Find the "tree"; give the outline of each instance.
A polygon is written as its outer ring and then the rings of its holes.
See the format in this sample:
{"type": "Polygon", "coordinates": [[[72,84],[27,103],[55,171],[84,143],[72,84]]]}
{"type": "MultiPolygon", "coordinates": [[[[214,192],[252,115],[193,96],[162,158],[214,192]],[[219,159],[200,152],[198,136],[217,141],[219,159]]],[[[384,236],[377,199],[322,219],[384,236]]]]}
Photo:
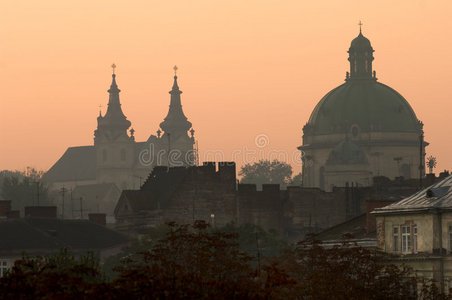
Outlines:
{"type": "Polygon", "coordinates": [[[239,176],[242,176],[241,183],[248,183],[257,184],[260,189],[263,184],[280,184],[281,187],[285,187],[290,183],[292,174],[292,167],[288,164],[275,159],[274,161],[266,160],[261,160],[253,164],[245,164],[239,172],[239,176]]]}
{"type": "Polygon", "coordinates": [[[290,182],[290,185],[299,186],[303,185],[302,184],[302,176],[301,172],[296,175],[294,176],[293,177],[290,182]]]}
{"type": "Polygon", "coordinates": [[[24,172],[16,171],[9,171],[5,170],[0,172],[0,182],[1,180],[0,193],[1,197],[6,200],[11,200],[13,210],[22,210],[26,206],[37,205],[38,198],[39,196],[39,204],[50,203],[48,187],[41,180],[44,173],[28,166],[24,172]]]}
{"type": "Polygon", "coordinates": [[[361,247],[351,243],[345,243],[329,248],[322,247],[321,243],[311,236],[310,239],[300,242],[295,250],[289,251],[279,260],[275,261],[264,268],[269,277],[285,278],[279,286],[273,285],[271,293],[281,293],[290,291],[291,295],[303,295],[302,298],[317,299],[416,299],[416,285],[417,281],[411,269],[405,266],[400,267],[390,263],[389,257],[386,253],[361,247]]]}
{"type": "Polygon", "coordinates": [[[209,231],[209,225],[203,221],[196,221],[194,225],[179,225],[169,222],[170,230],[164,239],[158,241],[152,249],[141,253],[142,259],[137,260],[134,256],[124,259],[118,270],[121,274],[114,284],[117,289],[119,297],[132,298],[140,298],[144,295],[150,299],[244,299],[257,288],[253,270],[249,265],[250,257],[239,251],[235,234],[209,231]]]}
{"type": "Polygon", "coordinates": [[[100,295],[111,290],[105,283],[99,267],[99,261],[91,252],[77,257],[66,249],[62,249],[58,254],[52,255],[45,257],[40,256],[36,257],[25,257],[16,261],[12,269],[3,276],[0,280],[0,298],[5,299],[92,299],[94,295],[100,295]]]}

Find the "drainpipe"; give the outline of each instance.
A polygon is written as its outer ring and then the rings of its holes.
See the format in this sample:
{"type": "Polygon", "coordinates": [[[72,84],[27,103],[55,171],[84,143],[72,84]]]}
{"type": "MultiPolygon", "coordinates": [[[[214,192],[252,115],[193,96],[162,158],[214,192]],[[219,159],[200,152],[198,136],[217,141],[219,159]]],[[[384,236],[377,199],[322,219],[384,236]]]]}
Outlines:
{"type": "Polygon", "coordinates": [[[439,230],[440,254],[440,283],[441,291],[444,295],[444,270],[443,251],[443,241],[442,237],[443,233],[442,222],[442,213],[440,212],[438,212],[439,222],[439,230]]]}

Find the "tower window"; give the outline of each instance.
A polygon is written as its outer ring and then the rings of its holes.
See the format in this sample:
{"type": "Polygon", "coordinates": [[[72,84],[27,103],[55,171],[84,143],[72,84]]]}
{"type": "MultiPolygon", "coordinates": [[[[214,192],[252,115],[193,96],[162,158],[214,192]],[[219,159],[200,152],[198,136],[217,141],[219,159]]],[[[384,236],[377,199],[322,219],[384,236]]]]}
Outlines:
{"type": "Polygon", "coordinates": [[[102,161],[105,162],[107,161],[107,150],[105,149],[103,149],[102,154],[102,161]]]}
{"type": "Polygon", "coordinates": [[[121,149],[120,154],[120,159],[121,161],[125,161],[126,159],[126,151],[125,149],[121,149]]]}

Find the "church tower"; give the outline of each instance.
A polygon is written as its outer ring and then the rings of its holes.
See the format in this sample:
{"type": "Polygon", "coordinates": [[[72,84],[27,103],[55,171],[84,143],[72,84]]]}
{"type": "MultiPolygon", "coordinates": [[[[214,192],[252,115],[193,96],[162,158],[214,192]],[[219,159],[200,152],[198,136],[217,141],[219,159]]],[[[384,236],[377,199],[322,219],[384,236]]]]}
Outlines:
{"type": "Polygon", "coordinates": [[[360,26],[360,31],[358,36],[353,40],[350,47],[348,51],[349,55],[348,61],[350,62],[350,72],[347,76],[347,80],[350,79],[369,79],[373,77],[372,70],[372,61],[374,60],[373,53],[374,51],[369,40],[363,36],[362,31],[360,26]]]}
{"type": "Polygon", "coordinates": [[[98,183],[113,182],[119,187],[123,189],[128,187],[129,183],[132,179],[130,178],[134,161],[135,143],[133,134],[134,130],[130,129],[130,137],[127,131],[131,124],[122,111],[119,96],[120,90],[117,85],[116,80],[116,75],[114,71],[116,66],[113,64],[112,82],[109,91],[109,99],[107,111],[103,117],[100,111],[97,119],[98,125],[94,133],[94,144],[96,152],[96,170],[97,174],[96,176],[98,183]]]}
{"type": "MultiPolygon", "coordinates": [[[[157,137],[152,142],[159,146],[156,152],[157,158],[157,165],[180,166],[186,166],[193,165],[194,161],[194,132],[191,122],[189,122],[183,111],[181,101],[181,96],[182,92],[179,88],[177,80],[177,65],[174,69],[175,74],[172,89],[168,92],[171,96],[169,110],[163,122],[160,123],[160,128],[157,132],[157,137]]],[[[150,140],[155,137],[151,136],[150,140]]]]}

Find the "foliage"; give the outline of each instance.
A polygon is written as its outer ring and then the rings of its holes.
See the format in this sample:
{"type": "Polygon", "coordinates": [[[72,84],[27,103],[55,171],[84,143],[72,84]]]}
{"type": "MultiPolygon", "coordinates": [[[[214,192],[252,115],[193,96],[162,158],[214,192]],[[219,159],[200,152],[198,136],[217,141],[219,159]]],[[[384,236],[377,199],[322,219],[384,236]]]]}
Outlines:
{"type": "Polygon", "coordinates": [[[24,172],[17,171],[0,171],[0,195],[3,199],[12,201],[12,210],[22,210],[26,206],[37,205],[38,192],[39,190],[39,200],[41,205],[49,202],[49,191],[47,186],[43,183],[41,181],[43,175],[43,171],[39,171],[28,166],[24,172]]]}
{"type": "Polygon", "coordinates": [[[249,255],[255,258],[259,256],[261,258],[278,256],[283,253],[283,251],[289,247],[288,242],[280,236],[276,230],[267,231],[259,226],[251,224],[245,224],[238,226],[232,223],[230,223],[222,227],[214,229],[217,231],[237,234],[238,242],[240,251],[245,252],[249,255]]]}
{"type": "Polygon", "coordinates": [[[261,160],[253,164],[245,164],[239,172],[239,176],[242,176],[241,183],[248,183],[257,184],[260,188],[262,184],[280,184],[280,186],[284,187],[291,182],[292,171],[292,167],[288,164],[275,159],[274,161],[266,160],[261,160]]]}
{"type": "Polygon", "coordinates": [[[12,268],[5,276],[0,279],[0,298],[6,299],[81,299],[88,295],[99,293],[105,285],[100,271],[98,259],[91,253],[76,258],[73,254],[64,249],[57,254],[46,257],[39,256],[34,258],[26,257],[20,260],[17,260],[12,268]]]}
{"type": "Polygon", "coordinates": [[[297,186],[301,186],[302,184],[302,176],[301,172],[296,175],[294,176],[293,177],[290,182],[290,185],[297,186]]]}
{"type": "Polygon", "coordinates": [[[193,226],[170,223],[170,230],[165,239],[160,240],[151,250],[142,253],[143,260],[126,259],[119,269],[122,273],[115,283],[119,291],[123,292],[122,296],[129,298],[139,298],[145,294],[149,299],[162,298],[179,299],[183,298],[194,299],[240,299],[247,298],[255,285],[253,271],[249,264],[251,258],[238,250],[238,245],[236,241],[236,235],[232,233],[212,232],[208,230],[208,224],[202,221],[197,221],[193,226]]]}
{"type": "MultiPolygon", "coordinates": [[[[411,269],[405,266],[400,267],[389,263],[389,256],[382,252],[357,246],[356,244],[346,243],[329,248],[322,247],[321,243],[311,236],[310,239],[300,242],[295,250],[287,252],[282,259],[273,262],[265,271],[274,277],[275,269],[282,273],[286,283],[290,282],[290,292],[294,295],[303,295],[303,298],[320,299],[416,299],[416,280],[411,269]]],[[[287,288],[280,291],[282,286],[272,289],[272,294],[287,292],[287,288]]]]}
{"type": "Polygon", "coordinates": [[[150,248],[124,258],[117,267],[120,276],[116,279],[107,281],[100,271],[98,261],[92,254],[78,258],[64,250],[57,255],[46,258],[25,258],[16,262],[12,270],[0,279],[0,298],[29,299],[211,299],[414,299],[418,296],[422,299],[451,299],[440,292],[432,281],[419,281],[409,268],[388,263],[391,257],[384,253],[360,247],[355,244],[345,242],[331,248],[322,247],[321,243],[312,237],[297,244],[295,248],[286,250],[282,255],[264,261],[260,268],[253,267],[251,256],[239,250],[237,228],[233,227],[230,232],[213,230],[204,221],[198,221],[191,225],[178,225],[170,222],[164,237],[158,240],[146,239],[140,246],[148,245],[150,248]],[[416,285],[421,288],[416,291],[416,285]]]}

